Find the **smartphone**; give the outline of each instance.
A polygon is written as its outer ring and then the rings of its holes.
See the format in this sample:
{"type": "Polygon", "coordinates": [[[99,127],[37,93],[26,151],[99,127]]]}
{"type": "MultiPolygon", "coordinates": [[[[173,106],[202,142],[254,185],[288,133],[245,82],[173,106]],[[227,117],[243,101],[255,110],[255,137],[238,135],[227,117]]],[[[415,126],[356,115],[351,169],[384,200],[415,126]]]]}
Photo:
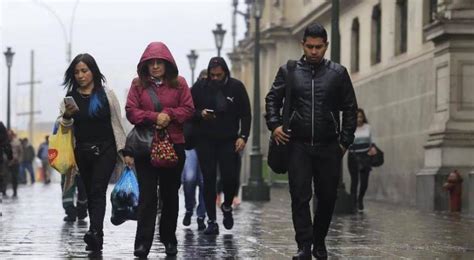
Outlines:
{"type": "Polygon", "coordinates": [[[210,109],[205,109],[206,112],[210,114],[214,114],[214,110],[210,109]]]}
{"type": "Polygon", "coordinates": [[[73,105],[75,108],[79,109],[77,104],[72,96],[67,96],[65,97],[64,98],[64,103],[67,104],[73,105]]]}

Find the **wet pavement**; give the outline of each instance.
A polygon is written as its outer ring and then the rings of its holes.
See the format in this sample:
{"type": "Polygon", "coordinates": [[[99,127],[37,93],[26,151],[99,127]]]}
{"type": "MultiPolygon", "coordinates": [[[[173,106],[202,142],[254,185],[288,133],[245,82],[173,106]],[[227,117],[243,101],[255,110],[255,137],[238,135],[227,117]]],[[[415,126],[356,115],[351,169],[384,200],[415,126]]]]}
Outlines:
{"type": "MultiPolygon", "coordinates": [[[[402,208],[377,202],[367,201],[365,213],[335,217],[328,236],[327,245],[331,259],[474,259],[474,218],[444,213],[426,213],[409,208],[402,208]]],[[[290,211],[289,195],[286,188],[272,188],[271,203],[255,203],[243,202],[235,211],[235,225],[232,231],[225,230],[222,224],[222,215],[218,215],[221,234],[217,236],[206,236],[198,232],[194,217],[190,227],[184,227],[181,223],[184,212],[183,196],[181,192],[181,208],[177,233],[179,254],[175,259],[200,259],[204,258],[221,259],[247,259],[251,258],[264,259],[290,259],[296,249],[290,211]]],[[[49,185],[20,186],[18,198],[4,197],[0,209],[4,215],[0,217],[0,259],[21,258],[41,259],[98,257],[96,255],[88,255],[82,238],[88,227],[88,220],[70,224],[63,222],[63,211],[60,199],[60,184],[54,183],[49,185]]],[[[110,204],[109,202],[104,227],[104,249],[101,257],[105,259],[133,259],[133,245],[136,222],[128,221],[117,227],[110,223],[110,204]]],[[[164,246],[156,239],[148,258],[165,258],[164,246]]],[[[109,192],[113,189],[110,185],[109,192]]]]}

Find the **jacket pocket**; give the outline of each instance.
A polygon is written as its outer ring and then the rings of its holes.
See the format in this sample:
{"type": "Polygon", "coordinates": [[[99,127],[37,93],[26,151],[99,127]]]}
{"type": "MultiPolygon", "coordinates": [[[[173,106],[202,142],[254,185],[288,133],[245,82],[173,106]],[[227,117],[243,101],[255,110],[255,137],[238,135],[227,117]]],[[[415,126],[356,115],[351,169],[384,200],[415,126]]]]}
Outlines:
{"type": "Polygon", "coordinates": [[[334,114],[331,110],[329,113],[330,113],[332,121],[334,125],[335,133],[338,134],[339,134],[339,124],[338,124],[334,114]]]}

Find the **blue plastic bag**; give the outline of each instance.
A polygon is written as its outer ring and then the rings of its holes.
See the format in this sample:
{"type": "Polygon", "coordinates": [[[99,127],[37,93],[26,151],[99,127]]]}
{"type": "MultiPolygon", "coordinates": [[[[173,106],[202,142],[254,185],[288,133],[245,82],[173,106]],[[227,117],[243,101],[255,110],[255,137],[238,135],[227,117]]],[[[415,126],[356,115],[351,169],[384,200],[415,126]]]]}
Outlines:
{"type": "Polygon", "coordinates": [[[111,220],[112,224],[117,225],[121,224],[127,220],[137,220],[137,216],[139,196],[139,189],[137,179],[132,169],[126,166],[123,171],[122,175],[116,184],[113,190],[111,195],[112,209],[112,215],[111,220]]]}

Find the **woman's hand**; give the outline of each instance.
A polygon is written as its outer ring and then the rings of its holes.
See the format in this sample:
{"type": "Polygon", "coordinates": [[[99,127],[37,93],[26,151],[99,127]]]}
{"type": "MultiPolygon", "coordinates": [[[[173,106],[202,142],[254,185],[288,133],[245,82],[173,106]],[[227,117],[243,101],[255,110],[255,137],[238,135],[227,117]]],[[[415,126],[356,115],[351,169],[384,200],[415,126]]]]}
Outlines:
{"type": "Polygon", "coordinates": [[[156,122],[159,128],[166,128],[169,124],[171,119],[170,118],[168,114],[164,113],[159,113],[157,117],[157,122],[156,122]]]}
{"type": "Polygon", "coordinates": [[[377,153],[377,151],[375,147],[373,145],[369,150],[367,154],[370,156],[376,155],[377,153]]]}
{"type": "Polygon", "coordinates": [[[127,166],[132,167],[133,167],[134,163],[134,158],[130,156],[124,156],[124,162],[127,166]]]}
{"type": "Polygon", "coordinates": [[[75,106],[71,104],[65,104],[65,109],[66,109],[63,115],[64,116],[71,118],[73,115],[79,111],[79,109],[75,106]]]}

